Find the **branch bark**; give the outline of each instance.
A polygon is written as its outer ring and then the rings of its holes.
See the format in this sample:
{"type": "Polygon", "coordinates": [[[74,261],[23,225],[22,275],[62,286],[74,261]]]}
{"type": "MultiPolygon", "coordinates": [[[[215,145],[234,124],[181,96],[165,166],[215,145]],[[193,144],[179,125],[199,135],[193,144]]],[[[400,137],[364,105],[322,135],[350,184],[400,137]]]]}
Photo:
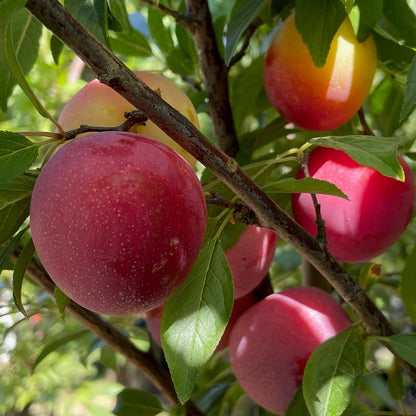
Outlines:
{"type": "MultiPolygon", "coordinates": [[[[108,322],[103,319],[97,314],[86,309],[69,299],[66,311],[69,313],[109,345],[142,371],[156,386],[163,395],[174,405],[179,405],[175,390],[169,373],[165,367],[160,364],[153,354],[140,351],[135,346],[129,339],[108,322]]],[[[28,266],[26,272],[40,287],[53,296],[55,291],[55,285],[42,266],[33,258],[28,266]]],[[[195,406],[192,402],[187,402],[186,407],[188,416],[204,416],[195,406]]],[[[13,256],[16,260],[20,253],[17,250],[13,256]]]]}
{"type": "Polygon", "coordinates": [[[186,0],[188,15],[188,27],[192,35],[205,81],[207,94],[210,105],[210,112],[212,119],[216,140],[219,148],[226,154],[232,157],[236,157],[238,150],[238,144],[230,101],[229,95],[228,74],[228,70],[222,58],[219,50],[208,4],[206,0],[186,0]]]}
{"type": "MultiPolygon", "coordinates": [[[[91,67],[101,81],[117,91],[209,169],[255,212],[261,224],[274,230],[280,237],[291,245],[325,277],[339,294],[355,311],[364,322],[369,334],[387,336],[394,334],[393,329],[388,321],[367,295],[343,268],[321,244],[296,223],[289,215],[276,204],[249,178],[233,159],[211,144],[209,140],[184,117],[169,105],[135,76],[131,71],[104,46],[99,42],[77,21],[69,14],[57,0],[28,0],[25,7],[91,67]]],[[[416,382],[416,369],[405,363],[401,363],[412,379],[416,382]]],[[[188,1],[194,8],[196,3],[188,1]]],[[[216,61],[210,61],[210,65],[215,65],[216,61]]]]}

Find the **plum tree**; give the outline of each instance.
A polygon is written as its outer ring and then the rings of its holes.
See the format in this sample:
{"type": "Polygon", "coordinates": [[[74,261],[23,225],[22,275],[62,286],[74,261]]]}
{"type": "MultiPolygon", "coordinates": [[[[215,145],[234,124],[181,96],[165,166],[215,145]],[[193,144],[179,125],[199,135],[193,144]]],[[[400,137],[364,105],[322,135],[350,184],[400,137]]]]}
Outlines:
{"type": "Polygon", "coordinates": [[[351,321],[339,303],[326,292],[320,289],[312,287],[294,287],[268,296],[250,308],[238,319],[231,332],[229,346],[230,360],[232,368],[237,380],[245,391],[254,401],[268,410],[283,415],[302,380],[304,368],[310,355],[317,346],[350,325],[351,321]]]}
{"type": "Polygon", "coordinates": [[[264,86],[271,103],[283,117],[301,127],[312,130],[328,130],[338,127],[348,121],[359,109],[365,100],[369,91],[375,71],[377,62],[377,54],[374,39],[370,35],[364,42],[359,43],[356,38],[350,21],[347,17],[339,28],[332,41],[325,65],[319,68],[315,65],[303,40],[296,27],[294,13],[282,25],[270,43],[266,54],[264,66],[264,86]]]}
{"type": "Polygon", "coordinates": [[[114,315],[132,314],[152,309],[163,303],[178,287],[189,272],[197,256],[202,243],[206,225],[206,205],[203,191],[199,181],[190,165],[173,150],[161,143],[137,134],[122,132],[104,132],[85,136],[71,142],[54,154],[44,166],[36,182],[30,207],[31,227],[34,244],[40,259],[53,280],[68,296],[81,305],[93,311],[114,315]]]}
{"type": "MultiPolygon", "coordinates": [[[[65,104],[57,120],[64,130],[76,129],[82,124],[94,126],[107,126],[112,127],[121,124],[125,119],[124,113],[134,110],[134,106],[111,88],[95,79],[84,86],[65,104]]],[[[136,76],[159,94],[162,98],[199,128],[199,122],[195,108],[185,92],[164,76],[148,71],[135,71],[136,76]]],[[[133,132],[155,139],[169,146],[182,155],[192,166],[196,165],[196,160],[157,126],[150,119],[143,125],[134,126],[133,132]]]]}
{"type": "MultiPolygon", "coordinates": [[[[410,168],[403,159],[398,158],[405,174],[405,182],[384,176],[374,169],[369,167],[360,165],[344,152],[336,149],[317,147],[308,156],[308,170],[311,177],[332,182],[337,186],[348,196],[348,200],[334,196],[324,195],[317,195],[322,217],[325,222],[328,248],[337,260],[344,262],[361,262],[369,260],[386,251],[400,236],[409,222],[413,211],[415,196],[415,187],[414,178],[410,168]]],[[[307,194],[292,194],[292,207],[294,219],[312,235],[316,235],[317,229],[315,221],[316,217],[315,210],[311,196],[307,194]]],[[[297,178],[305,177],[301,168],[297,174],[297,178]]]]}
{"type": "MultiPolygon", "coordinates": [[[[253,292],[250,292],[245,295],[237,299],[235,299],[231,315],[220,341],[216,349],[216,352],[224,350],[228,347],[231,331],[238,319],[243,313],[257,302],[257,298],[253,292]]],[[[160,346],[161,346],[160,330],[163,311],[163,305],[157,308],[145,313],[145,319],[147,327],[154,341],[160,346]]]]}
{"type": "Polygon", "coordinates": [[[225,254],[230,267],[233,278],[234,286],[234,297],[238,298],[248,293],[254,289],[266,275],[272,263],[277,243],[277,236],[275,232],[266,228],[249,225],[243,232],[237,242],[230,248],[225,250],[225,254]]]}

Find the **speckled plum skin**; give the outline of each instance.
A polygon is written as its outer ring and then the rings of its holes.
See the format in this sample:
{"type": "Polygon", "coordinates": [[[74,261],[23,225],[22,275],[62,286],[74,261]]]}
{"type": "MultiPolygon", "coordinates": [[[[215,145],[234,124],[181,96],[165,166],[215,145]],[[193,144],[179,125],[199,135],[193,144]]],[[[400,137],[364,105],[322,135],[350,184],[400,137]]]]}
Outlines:
{"type": "Polygon", "coordinates": [[[272,263],[277,243],[277,236],[272,230],[254,225],[248,225],[236,243],[230,248],[225,250],[225,254],[233,276],[234,286],[234,298],[238,298],[245,295],[254,289],[266,275],[272,263]]]}
{"type": "Polygon", "coordinates": [[[258,404],[271,412],[283,415],[302,380],[305,365],[310,355],[317,346],[334,335],[351,325],[350,320],[340,305],[327,293],[318,288],[310,287],[296,287],[268,296],[247,310],[238,320],[231,332],[229,347],[230,360],[232,368],[237,380],[248,395],[258,404]]]}
{"type": "MultiPolygon", "coordinates": [[[[328,249],[338,261],[351,263],[367,261],[383,253],[399,238],[411,219],[415,200],[415,184],[412,172],[403,159],[399,158],[405,174],[405,181],[403,182],[384,176],[372,168],[360,165],[342,151],[329,148],[318,147],[311,152],[308,159],[308,169],[311,177],[328,181],[335,184],[348,196],[349,200],[329,195],[316,195],[321,208],[321,214],[326,226],[328,249]]],[[[315,211],[310,194],[292,194],[292,209],[295,220],[312,235],[316,236],[315,211]]],[[[304,177],[303,171],[299,170],[297,178],[304,177]]]]}
{"type": "MultiPolygon", "coordinates": [[[[79,90],[64,106],[57,120],[65,131],[78,128],[82,124],[96,126],[113,127],[119,125],[125,121],[125,113],[134,110],[134,106],[108,86],[96,79],[91,81],[79,90]]],[[[135,71],[136,76],[148,86],[159,94],[162,98],[199,128],[199,122],[196,111],[189,97],[175,84],[164,76],[148,71],[135,71]]],[[[147,120],[145,125],[137,125],[131,131],[157,140],[172,148],[180,154],[195,168],[196,159],[187,152],[156,125],[151,120],[147,120]]]]}
{"type": "Polygon", "coordinates": [[[327,130],[337,128],[352,118],[362,105],[366,98],[372,83],[377,63],[377,53],[374,40],[371,34],[364,42],[359,43],[356,38],[351,24],[348,18],[341,25],[332,41],[325,65],[321,68],[316,67],[303,40],[296,27],[294,13],[282,23],[269,46],[266,54],[263,73],[265,90],[272,104],[283,117],[301,127],[311,130],[327,130]]]}
{"type": "Polygon", "coordinates": [[[161,143],[132,133],[105,132],[84,136],[67,144],[51,157],[42,170],[35,184],[30,209],[31,230],[36,251],[42,263],[57,286],[73,300],[86,308],[96,312],[112,315],[123,315],[134,314],[152,309],[162,304],[177,289],[189,272],[195,261],[202,243],[206,225],[206,205],[203,191],[199,181],[190,165],[174,151],[161,143]]]}

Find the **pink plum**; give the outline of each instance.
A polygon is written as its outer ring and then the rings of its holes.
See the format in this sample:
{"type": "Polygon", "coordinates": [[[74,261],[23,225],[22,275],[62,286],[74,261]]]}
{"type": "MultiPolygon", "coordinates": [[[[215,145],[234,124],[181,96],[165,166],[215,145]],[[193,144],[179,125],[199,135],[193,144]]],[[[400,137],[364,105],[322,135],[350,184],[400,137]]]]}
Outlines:
{"type": "Polygon", "coordinates": [[[273,260],[277,242],[277,236],[272,230],[254,225],[248,225],[236,243],[230,248],[225,250],[225,254],[233,276],[234,286],[234,297],[238,298],[252,291],[261,281],[266,275],[273,260]]]}
{"type": "Polygon", "coordinates": [[[247,310],[238,320],[232,329],[229,345],[230,360],[232,368],[237,380],[248,395],[257,403],[269,411],[283,415],[287,408],[302,380],[305,365],[310,355],[318,345],[349,326],[351,322],[339,303],[327,293],[318,288],[310,287],[297,287],[284,290],[279,293],[268,296],[247,310]]]}
{"type": "Polygon", "coordinates": [[[50,158],[41,171],[34,188],[30,209],[31,229],[35,248],[42,263],[58,287],[72,299],[86,308],[97,312],[114,315],[134,314],[152,309],[162,304],[178,288],[194,264],[203,240],[207,218],[204,194],[200,183],[191,166],[173,150],[159,142],[133,133],[105,132],[84,136],[67,144],[59,150],[50,158]]]}
{"type": "MultiPolygon", "coordinates": [[[[311,177],[328,181],[336,185],[348,196],[349,200],[334,196],[324,195],[316,196],[321,207],[321,214],[326,226],[328,249],[338,261],[347,262],[362,262],[367,261],[385,252],[400,236],[405,229],[411,218],[415,199],[415,186],[413,174],[403,159],[399,158],[405,174],[404,182],[387,177],[372,168],[360,165],[342,151],[329,148],[317,147],[310,153],[308,161],[308,169],[311,177]]],[[[315,210],[310,194],[292,194],[292,201],[293,214],[296,221],[312,235],[316,235],[315,210]]],[[[304,177],[303,171],[299,170],[297,178],[304,177]]]]}

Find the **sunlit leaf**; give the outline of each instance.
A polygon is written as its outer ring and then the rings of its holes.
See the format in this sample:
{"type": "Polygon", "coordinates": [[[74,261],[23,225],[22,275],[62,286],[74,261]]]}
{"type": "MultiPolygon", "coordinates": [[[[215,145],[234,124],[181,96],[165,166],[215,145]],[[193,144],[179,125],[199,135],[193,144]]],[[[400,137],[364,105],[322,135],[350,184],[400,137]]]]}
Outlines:
{"type": "Polygon", "coordinates": [[[38,145],[20,134],[12,132],[0,131],[0,183],[5,183],[17,177],[25,172],[35,161],[38,153],[38,145]]]}
{"type": "Polygon", "coordinates": [[[323,343],[317,347],[310,357],[306,365],[303,380],[303,392],[306,404],[312,416],[338,416],[342,415],[352,399],[358,387],[364,368],[364,347],[360,328],[357,326],[351,326],[323,343]]]}
{"type": "Polygon", "coordinates": [[[395,137],[386,137],[360,136],[329,136],[325,137],[312,138],[311,142],[319,146],[328,147],[344,151],[359,164],[371,167],[377,170],[382,174],[389,177],[400,180],[404,180],[404,171],[397,158],[397,150],[399,142],[399,138],[395,137]]]}
{"type": "Polygon", "coordinates": [[[162,346],[172,377],[178,397],[182,403],[189,399],[201,367],[206,363],[213,353],[221,338],[231,313],[233,302],[233,287],[231,273],[222,248],[218,240],[214,240],[202,249],[190,274],[180,288],[165,304],[161,325],[161,334],[162,346]]]}

